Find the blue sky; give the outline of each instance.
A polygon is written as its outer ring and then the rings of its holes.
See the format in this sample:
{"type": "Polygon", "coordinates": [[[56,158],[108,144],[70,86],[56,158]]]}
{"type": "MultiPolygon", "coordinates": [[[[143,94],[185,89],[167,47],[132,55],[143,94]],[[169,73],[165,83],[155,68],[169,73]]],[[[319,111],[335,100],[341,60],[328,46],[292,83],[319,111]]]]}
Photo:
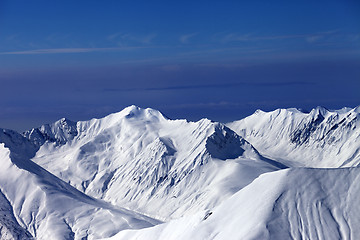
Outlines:
{"type": "Polygon", "coordinates": [[[0,0],[0,85],[2,92],[0,96],[0,127],[22,130],[65,117],[75,120],[84,120],[94,117],[101,117],[132,104],[159,109],[171,118],[186,118],[194,120],[204,117],[219,121],[228,121],[242,118],[258,109],[271,110],[281,107],[294,107],[309,109],[321,105],[329,108],[354,107],[360,104],[360,1],[144,1],[36,1],[0,0]]]}

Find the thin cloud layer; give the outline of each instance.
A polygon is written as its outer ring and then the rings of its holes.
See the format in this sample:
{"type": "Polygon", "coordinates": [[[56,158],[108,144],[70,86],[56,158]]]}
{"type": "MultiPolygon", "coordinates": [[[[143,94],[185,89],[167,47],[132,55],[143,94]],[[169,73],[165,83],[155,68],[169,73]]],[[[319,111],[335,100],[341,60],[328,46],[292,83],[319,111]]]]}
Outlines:
{"type": "Polygon", "coordinates": [[[111,48],[62,48],[48,49],[44,49],[28,50],[22,51],[2,52],[0,54],[3,55],[16,55],[43,54],[54,54],[75,53],[82,53],[97,52],[101,52],[122,51],[126,51],[145,48],[147,47],[113,47],[111,48]]]}

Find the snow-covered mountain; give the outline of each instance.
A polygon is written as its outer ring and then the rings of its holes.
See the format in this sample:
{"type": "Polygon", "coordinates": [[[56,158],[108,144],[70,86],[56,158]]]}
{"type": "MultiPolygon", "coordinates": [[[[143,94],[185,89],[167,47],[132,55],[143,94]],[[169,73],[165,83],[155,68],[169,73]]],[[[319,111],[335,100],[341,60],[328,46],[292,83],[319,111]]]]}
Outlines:
{"type": "Polygon", "coordinates": [[[113,240],[129,240],[133,239],[144,240],[191,239],[197,240],[210,239],[242,239],[246,240],[255,239],[324,239],[328,240],[347,239],[358,239],[360,235],[360,209],[359,205],[360,187],[360,168],[321,169],[294,168],[263,174],[253,182],[213,209],[201,212],[149,228],[138,230],[125,230],[110,239],[113,240]]]}
{"type": "Polygon", "coordinates": [[[27,132],[23,135],[41,147],[32,160],[79,190],[93,197],[165,220],[212,207],[245,186],[262,173],[277,170],[285,166],[261,156],[249,143],[234,132],[222,124],[203,119],[197,122],[189,122],[185,120],[170,120],[154,109],[144,109],[134,106],[130,106],[122,111],[100,119],[95,119],[74,123],[65,119],[27,132]]]}
{"type": "Polygon", "coordinates": [[[56,143],[56,145],[62,145],[72,139],[78,134],[76,124],[76,122],[63,118],[58,121],[52,124],[46,124],[40,127],[32,129],[23,133],[23,135],[27,138],[37,146],[41,146],[46,142],[56,143]]]}
{"type": "Polygon", "coordinates": [[[265,112],[258,110],[252,115],[241,120],[226,124],[229,127],[254,145],[256,149],[266,156],[277,160],[287,165],[292,166],[323,167],[341,167],[358,166],[360,162],[360,107],[352,109],[346,108],[331,111],[321,107],[317,107],[309,113],[305,113],[295,109],[280,109],[270,112],[265,112]]]}
{"type": "Polygon", "coordinates": [[[149,227],[160,222],[128,210],[113,206],[108,203],[90,197],[72,187],[30,160],[35,154],[38,147],[19,134],[10,130],[0,129],[0,159],[1,163],[0,174],[0,239],[64,239],[96,238],[110,236],[119,231],[128,228],[138,228],[149,227]]]}
{"type": "Polygon", "coordinates": [[[121,111],[102,118],[76,122],[63,118],[56,122],[32,129],[21,134],[11,130],[0,129],[0,239],[95,239],[111,237],[115,239],[338,239],[357,239],[360,235],[358,230],[360,205],[356,203],[360,196],[359,167],[346,168],[360,163],[359,108],[330,111],[319,107],[307,113],[294,109],[281,109],[267,113],[260,111],[244,119],[226,125],[205,119],[195,122],[168,119],[156,110],[131,106],[121,111]],[[322,168],[307,169],[302,166],[322,168]]]}

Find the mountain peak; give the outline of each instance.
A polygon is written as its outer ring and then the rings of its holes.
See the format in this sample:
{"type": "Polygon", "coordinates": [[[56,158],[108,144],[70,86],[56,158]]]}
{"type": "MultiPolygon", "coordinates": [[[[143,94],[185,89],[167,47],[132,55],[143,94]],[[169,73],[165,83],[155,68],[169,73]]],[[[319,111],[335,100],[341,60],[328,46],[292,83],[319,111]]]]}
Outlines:
{"type": "Polygon", "coordinates": [[[46,141],[53,142],[59,145],[63,145],[69,140],[73,139],[78,133],[77,128],[77,122],[72,121],[66,118],[62,118],[57,121],[51,124],[45,124],[37,128],[32,129],[23,133],[23,136],[27,138],[38,146],[43,145],[46,141]]]}
{"type": "Polygon", "coordinates": [[[114,120],[119,120],[124,117],[127,119],[145,119],[154,120],[159,119],[157,120],[164,119],[169,119],[163,115],[160,111],[150,108],[142,108],[138,106],[134,105],[131,105],[118,112],[109,115],[105,117],[104,118],[104,119],[109,118],[113,118],[113,117],[117,118],[114,120]]]}
{"type": "Polygon", "coordinates": [[[244,143],[244,139],[238,135],[233,131],[227,127],[222,124],[214,124],[214,133],[207,138],[206,143],[206,148],[209,153],[212,157],[217,158],[223,160],[230,159],[234,159],[242,155],[245,150],[241,147],[244,143]]]}
{"type": "Polygon", "coordinates": [[[121,112],[126,114],[127,113],[135,112],[139,112],[141,111],[145,109],[143,109],[138,106],[134,105],[131,105],[127,107],[120,111],[121,112]]]}
{"type": "Polygon", "coordinates": [[[324,107],[319,106],[306,113],[287,109],[277,110],[262,114],[254,114],[242,120],[230,123],[227,125],[247,140],[264,155],[271,156],[284,160],[283,163],[299,165],[310,167],[322,167],[355,166],[359,164],[359,143],[358,145],[359,133],[355,130],[360,125],[358,112],[359,108],[345,108],[338,110],[329,110],[324,107]]]}
{"type": "Polygon", "coordinates": [[[326,108],[321,106],[317,106],[316,108],[312,109],[310,113],[308,114],[313,115],[320,115],[324,116],[330,111],[326,108]]]}

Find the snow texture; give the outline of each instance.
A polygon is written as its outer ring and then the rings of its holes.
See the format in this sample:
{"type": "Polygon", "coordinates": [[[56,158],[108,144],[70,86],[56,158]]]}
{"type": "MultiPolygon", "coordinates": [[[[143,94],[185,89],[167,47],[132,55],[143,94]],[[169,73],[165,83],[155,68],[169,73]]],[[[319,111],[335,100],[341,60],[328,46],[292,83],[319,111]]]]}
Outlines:
{"type": "Polygon", "coordinates": [[[358,203],[358,198],[360,194],[360,168],[334,169],[315,169],[295,168],[264,174],[230,198],[215,208],[192,216],[188,216],[149,228],[140,230],[125,230],[110,239],[114,240],[127,239],[148,240],[157,239],[240,239],[358,239],[360,232],[359,228],[360,224],[360,207],[358,203]]]}

